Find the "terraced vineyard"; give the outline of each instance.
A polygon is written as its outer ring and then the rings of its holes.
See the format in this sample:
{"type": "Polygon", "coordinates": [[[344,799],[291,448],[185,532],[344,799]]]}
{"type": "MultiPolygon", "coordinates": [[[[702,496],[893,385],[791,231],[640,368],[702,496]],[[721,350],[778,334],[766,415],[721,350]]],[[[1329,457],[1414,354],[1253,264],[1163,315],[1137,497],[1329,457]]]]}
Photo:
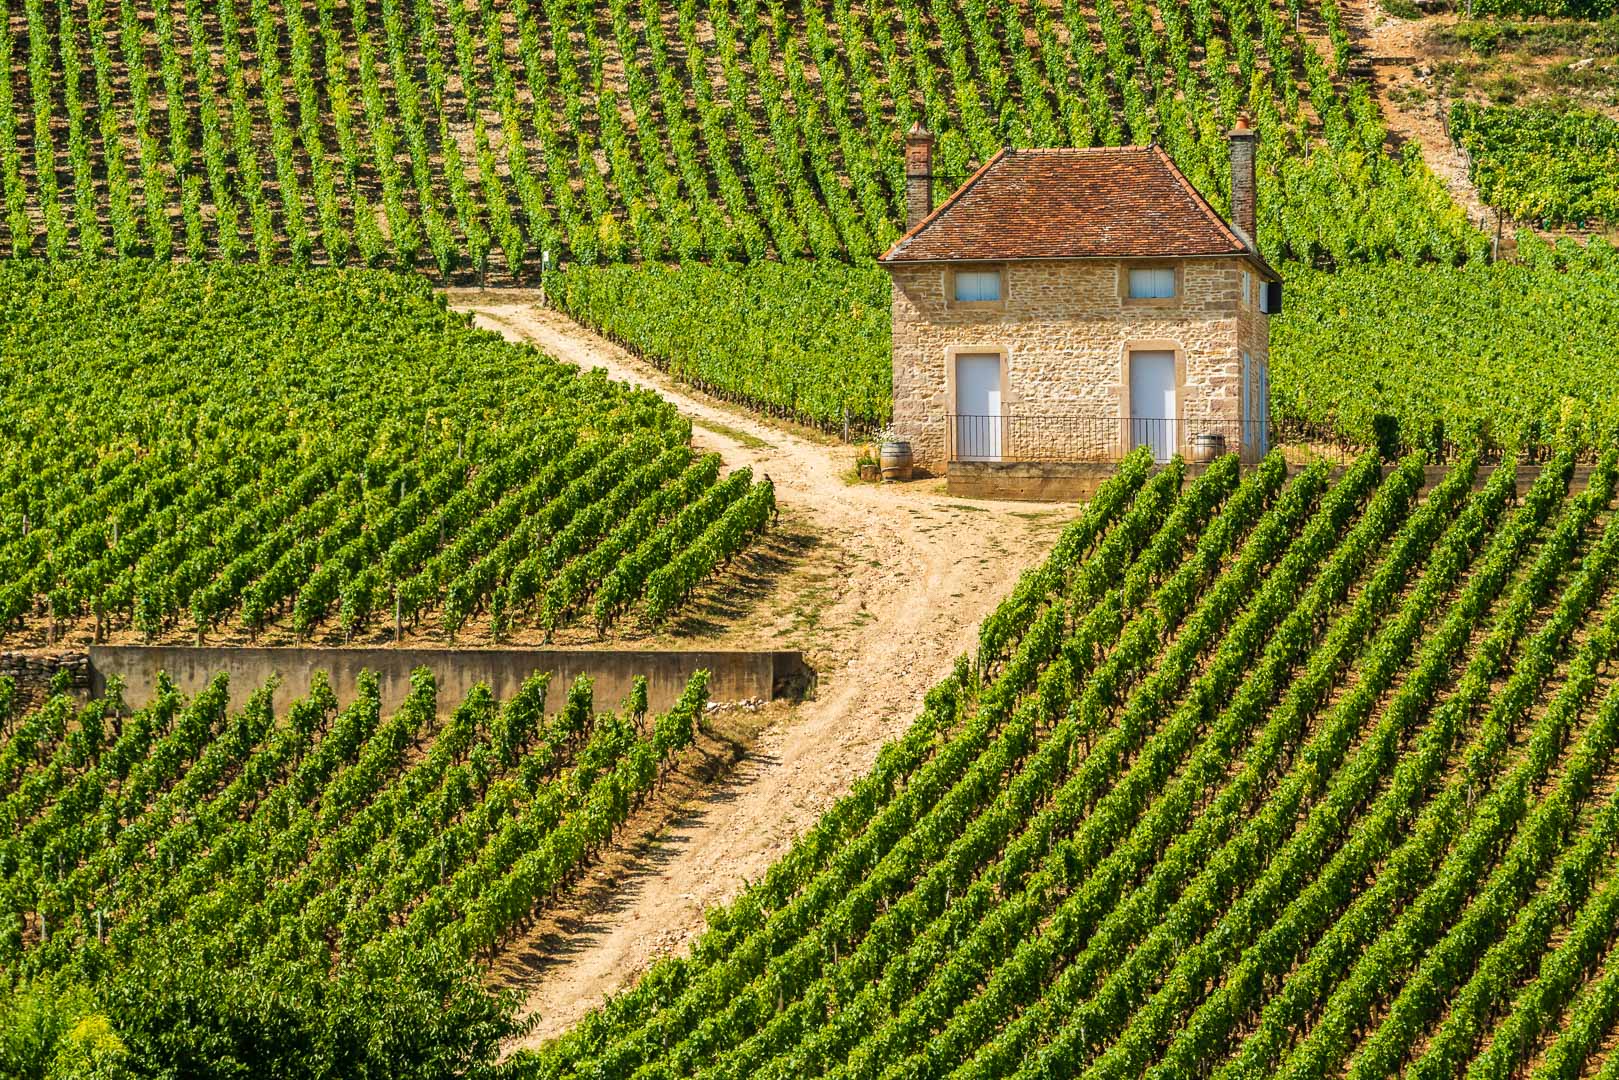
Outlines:
{"type": "Polygon", "coordinates": [[[885,270],[821,260],[788,264],[769,262],[714,267],[703,264],[578,267],[550,276],[550,301],[563,311],[708,394],[749,405],[756,410],[841,432],[847,424],[851,434],[881,426],[891,415],[890,282],[885,270]]]}
{"type": "Polygon", "coordinates": [[[983,627],[978,652],[931,692],[911,731],[765,877],[710,918],[690,957],[664,961],[557,1042],[512,1064],[526,1077],[1313,1077],[1589,1075],[1619,1026],[1619,798],[1615,768],[1619,697],[1609,666],[1619,642],[1619,455],[1610,452],[1574,491],[1566,453],[1516,495],[1514,471],[1461,462],[1426,489],[1419,457],[1386,469],[1365,457],[1335,478],[1321,465],[1288,476],[1278,457],[1243,475],[1228,458],[1193,479],[1133,456],[983,627]]]}
{"type": "Polygon", "coordinates": [[[496,641],[580,622],[600,632],[627,614],[658,624],[767,525],[774,512],[773,487],[742,469],[721,478],[718,457],[691,452],[689,422],[650,391],[632,391],[471,328],[419,280],[378,274],[127,265],[7,266],[0,277],[0,523],[0,638],[38,643],[136,633],[149,640],[274,636],[347,642],[413,632],[450,638],[470,628],[496,641]]]}
{"type": "Polygon", "coordinates": [[[1405,264],[1322,273],[1297,270],[1288,278],[1292,307],[1272,326],[1273,409],[1278,419],[1325,426],[1359,445],[1373,445],[1379,415],[1394,419],[1403,444],[1414,449],[1454,440],[1499,449],[1525,443],[1540,446],[1557,441],[1591,455],[1619,438],[1619,411],[1608,356],[1619,325],[1619,250],[1599,237],[1582,246],[1566,239],[1553,245],[1524,232],[1518,237],[1521,261],[1457,268],[1405,264]]]}
{"type": "MultiPolygon", "coordinates": [[[[671,758],[691,743],[706,699],[706,674],[698,671],[670,712],[649,717],[643,680],[619,713],[597,713],[590,682],[581,678],[547,717],[548,676],[537,675],[504,704],[479,686],[439,725],[434,677],[419,669],[403,706],[384,718],[375,677],[362,677],[353,702],[342,708],[322,680],[284,716],[274,714],[268,687],[233,713],[223,675],[189,702],[164,683],[150,707],[129,714],[115,693],[79,707],[64,693],[22,717],[0,713],[0,971],[38,980],[60,971],[121,972],[144,956],[172,966],[187,957],[240,983],[261,982],[300,999],[282,1020],[308,1026],[322,995],[344,1002],[379,971],[409,971],[412,957],[424,957],[459,993],[484,1001],[466,962],[520,929],[610,838],[654,786],[671,758]]],[[[430,1067],[429,1059],[387,1061],[386,1051],[363,1044],[389,1017],[377,1014],[324,1050],[338,1062],[353,1054],[395,1076],[430,1067]]],[[[225,1004],[249,1015],[253,1007],[238,999],[225,1004]]],[[[0,687],[0,704],[10,706],[10,685],[0,687]]]]}
{"type": "Polygon", "coordinates": [[[1259,243],[1269,257],[1353,261],[1399,255],[1452,261],[1483,253],[1485,243],[1416,156],[1390,156],[1368,85],[1349,76],[1349,38],[1337,0],[1307,6],[1270,0],[1201,0],[1186,6],[1137,0],[882,0],[869,4],[740,0],[485,0],[473,5],[426,0],[289,4],[276,0],[9,0],[0,11],[0,152],[0,248],[20,254],[111,253],[433,267],[441,273],[529,273],[565,254],[575,260],[873,256],[893,241],[903,216],[902,131],[922,119],[939,134],[940,185],[948,190],[1002,146],[1160,143],[1216,204],[1225,203],[1225,132],[1247,111],[1262,132],[1259,243]]]}
{"type": "Polygon", "coordinates": [[[1482,197],[1514,218],[1540,223],[1544,227],[1574,223],[1581,228],[1619,221],[1619,122],[1600,112],[1563,108],[1496,105],[1481,107],[1462,100],[1452,107],[1447,123],[1452,137],[1467,150],[1471,173],[1482,197]]]}

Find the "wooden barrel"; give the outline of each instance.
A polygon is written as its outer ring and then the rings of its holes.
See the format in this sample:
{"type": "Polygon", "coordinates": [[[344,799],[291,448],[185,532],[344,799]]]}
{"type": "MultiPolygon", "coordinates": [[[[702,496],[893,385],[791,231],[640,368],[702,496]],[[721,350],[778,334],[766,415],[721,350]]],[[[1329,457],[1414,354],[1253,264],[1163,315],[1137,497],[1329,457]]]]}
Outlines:
{"type": "Polygon", "coordinates": [[[1215,461],[1226,453],[1225,435],[1217,433],[1203,433],[1194,435],[1191,440],[1190,457],[1193,462],[1205,463],[1215,461]]]}
{"type": "Polygon", "coordinates": [[[883,481],[905,481],[912,478],[913,456],[911,445],[908,440],[897,439],[883,442],[880,449],[880,462],[883,481]]]}

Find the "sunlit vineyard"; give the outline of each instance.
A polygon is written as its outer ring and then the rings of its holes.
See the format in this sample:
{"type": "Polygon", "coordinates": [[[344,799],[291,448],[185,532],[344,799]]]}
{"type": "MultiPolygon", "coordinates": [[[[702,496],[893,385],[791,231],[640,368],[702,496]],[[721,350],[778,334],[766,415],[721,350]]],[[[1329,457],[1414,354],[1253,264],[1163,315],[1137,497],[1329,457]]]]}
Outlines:
{"type": "Polygon", "coordinates": [[[169,267],[133,264],[6,265],[0,277],[0,573],[0,636],[34,644],[131,634],[154,640],[238,640],[266,634],[343,643],[415,632],[451,640],[470,627],[495,640],[577,625],[599,632],[627,616],[658,625],[771,521],[774,489],[742,468],[722,476],[718,458],[690,450],[688,421],[650,391],[634,391],[471,328],[419,279],[354,272],[169,267]]]}
{"type": "MultiPolygon", "coordinates": [[[[1519,236],[1507,262],[1422,158],[1437,66],[1386,54],[1402,29],[1338,0],[0,0],[0,659],[24,674],[0,679],[0,1079],[275,1078],[419,1080],[1038,1080],[1619,1079],[1619,250],[1519,236]],[[1158,144],[1223,214],[1238,124],[1258,129],[1256,244],[1286,280],[1264,376],[1278,433],[1312,437],[1248,464],[1127,457],[1086,504],[1060,512],[961,500],[936,476],[906,487],[856,484],[856,448],[891,418],[891,281],[876,263],[908,216],[903,132],[930,129],[936,201],[1004,147],[1158,144]],[[759,646],[804,650],[806,701],[713,703],[702,671],[661,711],[640,679],[622,703],[536,672],[505,698],[422,668],[404,685],[338,668],[305,684],[90,680],[92,643],[222,646],[447,646],[759,646]],[[520,311],[535,295],[691,387],[786,425],[688,407],[737,466],[692,446],[692,422],[669,400],[477,329],[439,289],[454,295],[572,358],[618,359],[560,316],[520,311]],[[792,492],[791,533],[768,545],[777,493],[766,468],[792,492]]],[[[1617,219],[1612,119],[1460,104],[1449,118],[1483,200],[1533,225],[1617,219]]],[[[1606,15],[1614,0],[1478,0],[1476,11],[1606,15]]],[[[1247,351],[1223,378],[1252,414],[1247,351]]]]}
{"type": "MultiPolygon", "coordinates": [[[[1588,456],[1619,436],[1618,390],[1609,363],[1619,328],[1619,254],[1604,240],[1550,245],[1526,233],[1519,238],[1517,261],[1459,267],[1397,263],[1324,272],[1290,268],[1285,311],[1271,320],[1274,415],[1287,431],[1294,423],[1333,433],[1348,445],[1377,446],[1379,417],[1390,419],[1399,445],[1451,453],[1456,444],[1493,450],[1562,441],[1588,456]]],[[[852,436],[885,422],[891,408],[887,273],[880,269],[807,261],[713,268],[698,265],[579,268],[550,276],[550,296],[559,308],[688,382],[716,396],[841,432],[846,411],[852,436]]]]}
{"type": "Polygon", "coordinates": [[[1613,950],[1619,911],[1619,798],[1614,795],[1619,702],[1611,671],[1619,606],[1619,519],[1614,512],[1617,454],[1571,491],[1571,458],[1559,456],[1518,496],[1514,469],[1480,470],[1470,458],[1427,483],[1419,456],[1385,470],[1369,455],[1335,478],[1321,465],[1289,476],[1276,456],[1241,476],[1230,458],[1194,478],[1132,457],[982,628],[977,654],[931,692],[910,733],[885,749],[873,771],[735,903],[713,912],[690,957],[664,961],[557,1042],[518,1060],[517,1072],[532,1077],[1319,1077],[1577,1075],[1608,1046],[1619,1011],[1613,950]]]}
{"type": "Polygon", "coordinates": [[[1002,146],[1159,142],[1217,206],[1225,203],[1225,133],[1246,111],[1262,133],[1259,243],[1269,256],[1348,261],[1397,255],[1455,260],[1481,252],[1483,241],[1416,157],[1391,157],[1368,87],[1348,75],[1349,38],[1337,0],[1307,8],[1264,0],[1201,0],[1186,6],[1135,0],[912,0],[777,2],[750,0],[482,0],[477,4],[390,0],[380,3],[179,0],[7,0],[12,35],[0,35],[0,249],[20,254],[141,253],[247,260],[434,267],[441,273],[533,273],[549,253],[585,263],[625,258],[873,256],[895,238],[903,213],[901,132],[920,119],[939,133],[939,186],[947,190],[1002,146]]]}
{"type": "MultiPolygon", "coordinates": [[[[404,1051],[412,1036],[378,1034],[392,1015],[371,999],[425,957],[458,1000],[488,1004],[478,1021],[497,1030],[511,1026],[470,978],[468,963],[522,930],[647,797],[674,756],[691,744],[706,699],[706,676],[699,671],[669,712],[649,716],[643,680],[617,713],[602,710],[587,679],[562,689],[538,673],[509,701],[496,702],[481,685],[459,703],[439,703],[433,673],[419,669],[402,706],[385,717],[374,677],[362,677],[353,702],[341,705],[321,680],[283,716],[275,714],[267,687],[235,711],[223,676],[189,701],[163,683],[150,706],[130,713],[116,693],[81,705],[64,693],[23,714],[0,711],[0,970],[46,982],[56,973],[121,972],[145,958],[175,965],[185,956],[240,983],[260,982],[295,997],[280,1012],[285,1031],[253,1053],[217,1041],[212,1070],[298,1067],[297,1047],[393,1076],[432,1073],[439,1063],[404,1051]],[[307,1045],[323,1008],[360,1012],[332,1046],[307,1045]]],[[[165,1032],[147,1016],[121,1019],[127,1037],[160,1041],[165,1032]]],[[[446,1047],[476,1046],[481,1034],[431,1034],[446,1047]]],[[[191,1026],[206,1027],[207,1003],[188,999],[191,1026]]],[[[220,1002],[250,1016],[252,1004],[220,1002]]]]}
{"type": "Polygon", "coordinates": [[[1376,442],[1379,415],[1394,420],[1401,444],[1411,448],[1460,443],[1495,449],[1526,443],[1541,446],[1559,441],[1589,454],[1619,438],[1619,388],[1611,361],[1619,328],[1619,252],[1600,238],[1583,247],[1565,239],[1554,246],[1526,234],[1519,236],[1519,261],[1461,268],[1401,265],[1291,275],[1289,309],[1272,323],[1273,409],[1279,418],[1323,425],[1364,446],[1376,442]]]}
{"type": "Polygon", "coordinates": [[[1547,106],[1478,106],[1459,101],[1451,109],[1448,122],[1451,136],[1468,151],[1471,174],[1483,198],[1512,217],[1548,227],[1571,224],[1583,227],[1619,222],[1619,122],[1599,112],[1547,106]]]}
{"type": "Polygon", "coordinates": [[[572,317],[619,342],[684,381],[713,395],[747,404],[760,411],[855,435],[882,425],[891,412],[890,283],[885,271],[823,261],[791,264],[768,262],[718,267],[695,264],[577,268],[550,277],[550,300],[572,317]]]}

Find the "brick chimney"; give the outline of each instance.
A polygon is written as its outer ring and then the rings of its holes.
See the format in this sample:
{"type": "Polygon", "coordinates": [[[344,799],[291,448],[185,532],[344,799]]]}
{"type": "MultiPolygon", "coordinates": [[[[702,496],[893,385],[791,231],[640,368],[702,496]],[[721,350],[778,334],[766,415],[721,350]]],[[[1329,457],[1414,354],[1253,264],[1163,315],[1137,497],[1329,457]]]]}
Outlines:
{"type": "Polygon", "coordinates": [[[918,121],[912,125],[905,138],[906,200],[906,231],[913,229],[932,212],[932,159],[934,136],[918,121]]]}
{"type": "Polygon", "coordinates": [[[1256,242],[1256,192],[1255,161],[1257,133],[1249,128],[1245,118],[1239,118],[1236,128],[1229,132],[1231,179],[1230,220],[1252,242],[1256,242]]]}

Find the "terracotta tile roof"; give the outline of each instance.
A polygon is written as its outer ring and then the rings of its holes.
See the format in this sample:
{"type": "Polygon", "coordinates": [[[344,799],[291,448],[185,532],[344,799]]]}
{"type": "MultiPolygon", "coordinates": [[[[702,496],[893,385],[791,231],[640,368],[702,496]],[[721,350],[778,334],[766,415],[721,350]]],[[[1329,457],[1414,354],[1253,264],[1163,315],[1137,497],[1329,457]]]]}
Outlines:
{"type": "Polygon", "coordinates": [[[1194,189],[1161,148],[1132,146],[1076,149],[1002,150],[878,260],[882,263],[1230,255],[1257,253],[1194,189]]]}

